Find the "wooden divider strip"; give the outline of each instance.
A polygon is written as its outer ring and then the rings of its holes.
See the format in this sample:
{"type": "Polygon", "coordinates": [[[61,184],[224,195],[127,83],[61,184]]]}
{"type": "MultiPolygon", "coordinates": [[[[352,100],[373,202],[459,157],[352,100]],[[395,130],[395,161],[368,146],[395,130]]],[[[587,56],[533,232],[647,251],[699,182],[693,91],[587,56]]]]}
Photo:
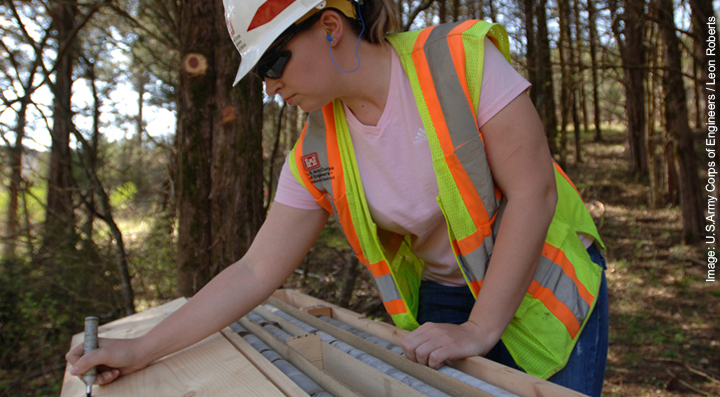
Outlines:
{"type": "Polygon", "coordinates": [[[349,332],[333,326],[274,297],[270,297],[267,302],[296,318],[343,341],[348,344],[380,359],[400,370],[419,379],[437,389],[456,397],[475,396],[492,397],[492,395],[445,375],[428,367],[412,362],[406,358],[356,336],[349,332]]]}
{"type": "Polygon", "coordinates": [[[280,390],[288,397],[311,397],[303,390],[256,350],[245,340],[231,329],[228,327],[221,331],[221,334],[241,353],[264,375],[280,390]]]}
{"type": "Polygon", "coordinates": [[[281,356],[313,380],[328,393],[338,396],[358,396],[358,394],[351,390],[326,372],[318,368],[311,363],[300,354],[264,330],[262,326],[256,324],[245,317],[238,321],[241,325],[260,339],[281,356]]]}

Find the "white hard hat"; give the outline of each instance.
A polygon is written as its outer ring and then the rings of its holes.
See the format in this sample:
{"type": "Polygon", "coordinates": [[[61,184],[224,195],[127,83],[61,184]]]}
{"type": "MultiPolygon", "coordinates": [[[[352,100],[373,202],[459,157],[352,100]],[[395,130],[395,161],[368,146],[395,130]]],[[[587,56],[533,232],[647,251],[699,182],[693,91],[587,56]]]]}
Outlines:
{"type": "Polygon", "coordinates": [[[327,8],[336,8],[351,18],[355,16],[354,7],[350,0],[223,0],[227,27],[231,37],[242,58],[233,86],[237,84],[257,63],[268,48],[287,28],[299,21],[303,20],[318,11],[327,8]]]}

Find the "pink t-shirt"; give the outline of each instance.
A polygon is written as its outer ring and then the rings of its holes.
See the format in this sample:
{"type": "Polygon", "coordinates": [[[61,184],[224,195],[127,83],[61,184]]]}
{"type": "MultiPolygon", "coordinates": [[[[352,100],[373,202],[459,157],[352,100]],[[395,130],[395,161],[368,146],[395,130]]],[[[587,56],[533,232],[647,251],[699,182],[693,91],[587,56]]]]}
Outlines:
{"type": "MultiPolygon", "coordinates": [[[[416,255],[426,263],[422,279],[435,281],[444,285],[457,286],[466,285],[456,261],[449,241],[446,223],[436,200],[438,193],[436,178],[432,165],[430,149],[408,77],[402,67],[397,55],[393,50],[389,92],[385,108],[376,126],[368,126],[360,123],[349,109],[345,107],[346,116],[367,201],[372,219],[379,228],[399,234],[412,236],[413,248],[416,255]]],[[[482,126],[514,99],[528,89],[530,85],[507,61],[489,39],[485,39],[485,56],[482,86],[477,115],[478,126],[482,126]]],[[[286,159],[279,179],[275,202],[302,209],[321,209],[313,197],[293,176],[286,159]]]]}

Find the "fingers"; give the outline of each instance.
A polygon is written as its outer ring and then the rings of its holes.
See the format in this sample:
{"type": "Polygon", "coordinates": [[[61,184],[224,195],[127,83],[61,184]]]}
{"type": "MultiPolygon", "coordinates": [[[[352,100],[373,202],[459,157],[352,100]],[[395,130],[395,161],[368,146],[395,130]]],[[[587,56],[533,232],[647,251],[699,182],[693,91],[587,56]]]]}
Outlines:
{"type": "Polygon", "coordinates": [[[82,344],[78,344],[69,351],[68,352],[65,356],[67,362],[71,364],[75,364],[80,358],[83,354],[83,346],[82,344]]]}
{"type": "Polygon", "coordinates": [[[405,337],[401,343],[404,353],[407,358],[420,364],[429,366],[435,369],[439,368],[448,360],[459,359],[479,354],[480,349],[479,345],[481,337],[477,334],[468,331],[464,327],[452,324],[440,324],[426,323],[405,337]]]}
{"type": "Polygon", "coordinates": [[[403,349],[405,356],[412,361],[419,363],[423,365],[427,365],[429,356],[436,347],[434,342],[433,344],[432,333],[433,323],[426,323],[419,328],[412,332],[401,341],[401,345],[403,349]]]}
{"type": "Polygon", "coordinates": [[[73,375],[77,376],[81,376],[90,369],[102,363],[96,360],[98,355],[95,350],[93,352],[80,356],[78,360],[77,358],[74,363],[68,359],[69,362],[74,365],[70,372],[73,375]]]}
{"type": "Polygon", "coordinates": [[[98,375],[96,379],[95,384],[102,385],[104,385],[112,382],[120,376],[120,371],[117,369],[112,369],[112,370],[100,373],[98,375]]]}
{"type": "Polygon", "coordinates": [[[449,357],[449,349],[438,343],[433,338],[429,338],[415,347],[403,344],[403,348],[407,357],[412,360],[422,365],[426,365],[432,368],[436,369],[440,368],[449,357]]]}

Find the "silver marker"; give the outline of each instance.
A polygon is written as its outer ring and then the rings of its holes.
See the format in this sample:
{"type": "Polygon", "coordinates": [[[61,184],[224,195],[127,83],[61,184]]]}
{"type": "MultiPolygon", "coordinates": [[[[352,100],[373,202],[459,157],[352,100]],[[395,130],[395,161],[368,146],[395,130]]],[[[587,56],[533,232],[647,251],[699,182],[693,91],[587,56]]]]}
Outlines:
{"type": "MultiPolygon", "coordinates": [[[[85,317],[84,344],[84,354],[90,353],[98,348],[97,338],[98,330],[98,317],[85,317]]],[[[92,386],[96,379],[96,373],[97,375],[96,367],[93,367],[83,374],[82,378],[87,387],[86,392],[86,397],[91,397],[92,390],[92,386]]]]}

